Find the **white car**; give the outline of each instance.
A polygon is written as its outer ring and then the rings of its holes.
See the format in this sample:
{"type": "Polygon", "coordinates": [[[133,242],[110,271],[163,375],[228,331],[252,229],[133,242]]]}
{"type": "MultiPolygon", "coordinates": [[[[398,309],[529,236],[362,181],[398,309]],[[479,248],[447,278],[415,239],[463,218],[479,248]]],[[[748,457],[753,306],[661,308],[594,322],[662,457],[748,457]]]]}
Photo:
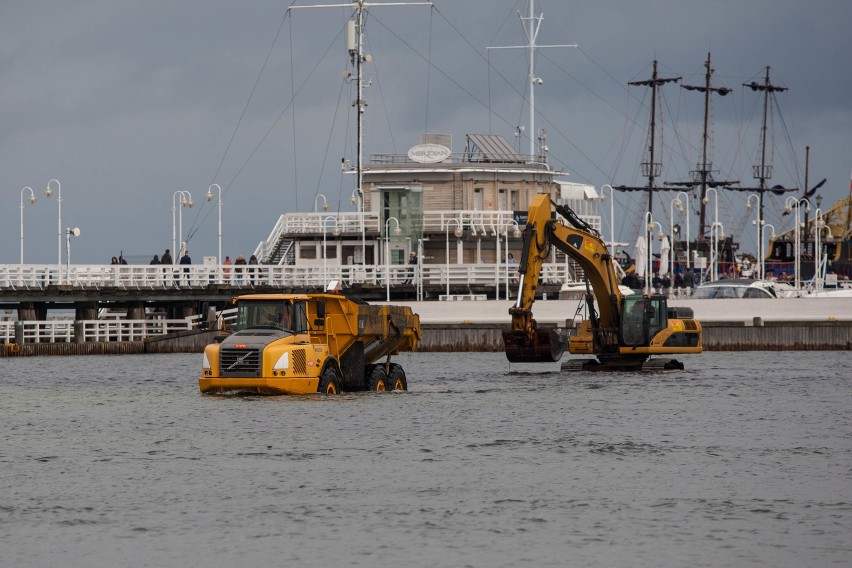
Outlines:
{"type": "Polygon", "coordinates": [[[794,297],[798,295],[796,289],[788,284],[761,280],[737,278],[739,279],[728,279],[704,283],[695,288],[691,297],[695,299],[740,298],[779,298],[794,297]]]}

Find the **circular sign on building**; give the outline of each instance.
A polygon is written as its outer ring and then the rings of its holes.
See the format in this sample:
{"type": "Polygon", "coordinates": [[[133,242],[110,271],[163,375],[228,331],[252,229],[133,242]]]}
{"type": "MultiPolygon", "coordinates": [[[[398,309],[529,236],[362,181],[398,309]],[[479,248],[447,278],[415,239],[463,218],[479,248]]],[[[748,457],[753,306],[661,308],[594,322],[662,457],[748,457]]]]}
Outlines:
{"type": "Polygon", "coordinates": [[[446,160],[451,154],[451,150],[444,146],[437,144],[420,144],[409,149],[407,154],[410,159],[416,162],[423,163],[437,163],[446,160]]]}

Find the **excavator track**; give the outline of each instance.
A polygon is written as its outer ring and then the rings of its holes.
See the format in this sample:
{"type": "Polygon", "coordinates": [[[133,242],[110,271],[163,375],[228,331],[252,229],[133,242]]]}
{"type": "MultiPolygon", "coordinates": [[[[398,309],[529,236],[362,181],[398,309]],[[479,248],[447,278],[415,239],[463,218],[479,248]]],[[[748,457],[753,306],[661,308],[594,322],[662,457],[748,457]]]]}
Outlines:
{"type": "Polygon", "coordinates": [[[662,358],[650,359],[644,361],[636,360],[617,360],[601,361],[594,359],[583,359],[575,358],[564,361],[561,366],[561,370],[565,372],[577,372],[581,371],[594,372],[657,372],[671,370],[684,370],[684,365],[680,362],[673,359],[662,358]]]}

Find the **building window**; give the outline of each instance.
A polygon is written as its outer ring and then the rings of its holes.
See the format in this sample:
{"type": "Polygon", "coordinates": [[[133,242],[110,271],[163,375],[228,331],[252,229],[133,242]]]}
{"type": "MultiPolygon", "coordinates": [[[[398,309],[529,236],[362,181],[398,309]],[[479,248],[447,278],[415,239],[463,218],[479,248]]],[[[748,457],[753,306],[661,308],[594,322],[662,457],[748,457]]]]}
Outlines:
{"type": "Polygon", "coordinates": [[[483,188],[474,188],[473,205],[473,210],[483,210],[483,188]]]}
{"type": "Polygon", "coordinates": [[[511,211],[517,211],[520,209],[519,198],[519,193],[517,189],[513,189],[510,191],[511,203],[511,211]]]}
{"type": "Polygon", "coordinates": [[[498,189],[498,210],[503,211],[508,210],[507,190],[503,188],[498,189]]]}

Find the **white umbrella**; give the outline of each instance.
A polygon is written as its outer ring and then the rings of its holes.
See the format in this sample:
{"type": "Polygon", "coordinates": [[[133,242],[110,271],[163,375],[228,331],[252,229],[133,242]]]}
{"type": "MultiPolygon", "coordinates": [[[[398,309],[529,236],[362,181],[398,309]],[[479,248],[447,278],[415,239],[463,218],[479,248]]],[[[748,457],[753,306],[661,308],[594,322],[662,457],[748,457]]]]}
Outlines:
{"type": "Polygon", "coordinates": [[[641,279],[645,277],[647,266],[647,247],[644,235],[640,235],[637,239],[636,243],[634,247],[635,251],[635,275],[641,279]]]}
{"type": "Polygon", "coordinates": [[[660,254],[659,273],[660,277],[669,274],[669,255],[671,250],[668,237],[664,235],[661,242],[660,247],[660,254]]]}

